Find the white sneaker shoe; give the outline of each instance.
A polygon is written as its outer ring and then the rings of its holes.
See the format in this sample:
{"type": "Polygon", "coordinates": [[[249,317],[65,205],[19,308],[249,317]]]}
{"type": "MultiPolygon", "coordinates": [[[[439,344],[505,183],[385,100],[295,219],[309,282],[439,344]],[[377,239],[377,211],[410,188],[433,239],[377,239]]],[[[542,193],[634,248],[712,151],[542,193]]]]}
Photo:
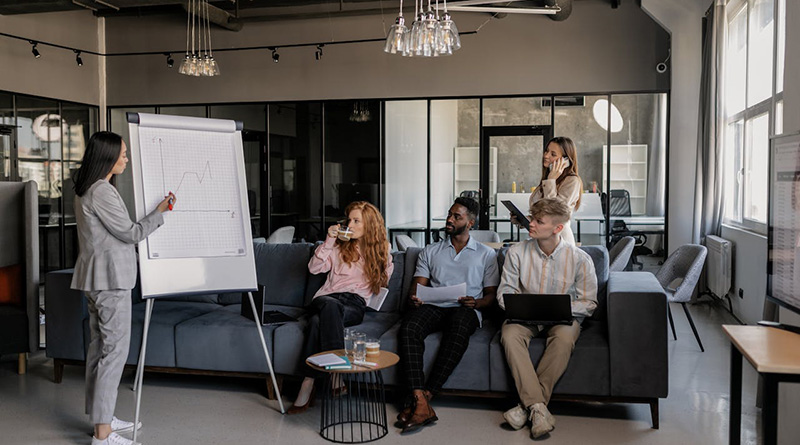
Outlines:
{"type": "Polygon", "coordinates": [[[538,403],[531,406],[530,417],[532,423],[531,430],[531,434],[532,438],[536,439],[552,431],[555,426],[555,420],[543,403],[538,403]]]}
{"type": "Polygon", "coordinates": [[[529,416],[529,411],[520,404],[519,404],[504,413],[503,416],[507,422],[514,430],[518,430],[524,427],[527,423],[529,416]]]}
{"type": "MultiPolygon", "coordinates": [[[[119,419],[114,416],[110,425],[113,433],[133,431],[133,422],[129,422],[119,419]]],[[[141,430],[143,425],[141,421],[138,422],[137,430],[141,430]]]]}
{"type": "Polygon", "coordinates": [[[141,444],[128,439],[121,436],[116,433],[112,432],[105,440],[100,440],[93,436],[92,439],[92,445],[141,445],[141,444]]]}

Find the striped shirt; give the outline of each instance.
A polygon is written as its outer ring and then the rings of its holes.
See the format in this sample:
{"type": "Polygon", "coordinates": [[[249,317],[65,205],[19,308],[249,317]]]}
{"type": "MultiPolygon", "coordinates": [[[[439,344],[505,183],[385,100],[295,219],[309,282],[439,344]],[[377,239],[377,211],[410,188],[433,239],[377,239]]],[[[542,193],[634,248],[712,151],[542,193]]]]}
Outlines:
{"type": "Polygon", "coordinates": [[[500,286],[497,292],[499,306],[505,310],[503,294],[569,294],[572,299],[572,314],[580,323],[586,317],[591,316],[597,305],[597,279],[593,261],[590,256],[579,248],[561,240],[550,256],[543,253],[536,239],[530,239],[515,245],[508,250],[505,259],[500,286]]]}

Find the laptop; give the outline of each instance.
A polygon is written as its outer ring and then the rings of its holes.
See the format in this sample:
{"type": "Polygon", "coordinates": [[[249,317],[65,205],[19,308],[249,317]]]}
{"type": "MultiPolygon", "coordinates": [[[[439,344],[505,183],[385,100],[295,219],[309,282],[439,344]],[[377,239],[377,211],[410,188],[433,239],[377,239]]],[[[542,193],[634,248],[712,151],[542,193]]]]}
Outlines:
{"type": "Polygon", "coordinates": [[[563,324],[568,325],[572,323],[573,319],[571,307],[571,297],[567,294],[503,294],[505,306],[506,318],[513,323],[550,326],[563,324]]]}

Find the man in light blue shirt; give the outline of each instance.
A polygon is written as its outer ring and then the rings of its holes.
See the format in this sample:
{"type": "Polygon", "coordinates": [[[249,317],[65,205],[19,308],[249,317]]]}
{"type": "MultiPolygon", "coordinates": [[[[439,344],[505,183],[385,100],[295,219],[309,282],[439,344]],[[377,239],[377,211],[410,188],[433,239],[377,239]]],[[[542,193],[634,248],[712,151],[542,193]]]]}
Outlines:
{"type": "Polygon", "coordinates": [[[481,311],[495,305],[497,285],[501,282],[494,249],[475,241],[469,234],[478,212],[478,202],[469,198],[458,198],[449,210],[445,228],[448,239],[428,246],[420,253],[414,278],[409,297],[409,303],[414,307],[402,323],[399,334],[399,351],[407,384],[413,397],[398,417],[398,421],[404,432],[414,431],[439,419],[429,404],[430,398],[440,390],[465,353],[471,336],[481,325],[481,311]],[[466,283],[466,294],[451,303],[442,305],[424,304],[416,295],[418,286],[443,287],[466,283]],[[435,331],[443,331],[440,347],[427,381],[423,371],[424,339],[435,331]]]}

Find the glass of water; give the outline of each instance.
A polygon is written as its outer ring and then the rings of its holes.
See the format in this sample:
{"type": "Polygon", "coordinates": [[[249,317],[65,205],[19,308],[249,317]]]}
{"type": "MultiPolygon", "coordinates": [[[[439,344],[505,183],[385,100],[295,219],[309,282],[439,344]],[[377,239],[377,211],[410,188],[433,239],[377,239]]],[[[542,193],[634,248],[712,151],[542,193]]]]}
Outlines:
{"type": "Polygon", "coordinates": [[[353,336],[354,350],[353,357],[355,361],[365,361],[366,359],[367,346],[366,345],[366,334],[362,333],[355,333],[353,336]]]}
{"type": "Polygon", "coordinates": [[[353,357],[354,347],[354,341],[353,336],[356,332],[350,328],[344,328],[344,347],[346,355],[349,359],[353,357]]]}

